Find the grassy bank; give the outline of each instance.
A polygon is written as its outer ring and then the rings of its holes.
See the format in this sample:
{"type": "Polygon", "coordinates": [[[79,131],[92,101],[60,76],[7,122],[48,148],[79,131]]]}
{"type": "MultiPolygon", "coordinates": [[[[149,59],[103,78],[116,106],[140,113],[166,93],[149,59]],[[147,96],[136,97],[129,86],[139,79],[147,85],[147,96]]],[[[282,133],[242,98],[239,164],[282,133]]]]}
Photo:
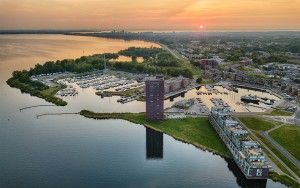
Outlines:
{"type": "MultiPolygon", "coordinates": [[[[267,145],[268,148],[279,158],[295,173],[299,176],[300,171],[299,170],[299,169],[282,154],[281,153],[281,152],[276,149],[269,140],[257,132],[254,132],[259,139],[266,145],[267,145]]],[[[285,173],[291,176],[293,176],[280,162],[273,157],[270,153],[266,152],[271,160],[285,173]]]]}
{"type": "Polygon", "coordinates": [[[270,136],[275,140],[287,150],[295,157],[299,160],[300,160],[300,141],[299,143],[300,135],[300,128],[295,126],[283,126],[271,132],[270,131],[270,136]]]}
{"type": "Polygon", "coordinates": [[[191,117],[180,119],[171,119],[159,121],[149,121],[145,119],[145,114],[143,113],[96,113],[84,110],[79,113],[87,118],[102,119],[123,119],[137,124],[141,124],[145,126],[161,132],[163,132],[179,140],[184,142],[189,143],[199,148],[207,150],[225,157],[230,157],[231,155],[230,153],[211,125],[206,117],[192,118],[191,117]]]}
{"type": "Polygon", "coordinates": [[[53,103],[59,106],[64,106],[68,103],[59,98],[55,96],[56,92],[66,87],[63,85],[58,85],[54,87],[49,87],[41,83],[36,81],[32,81],[28,78],[24,79],[23,77],[22,79],[17,77],[18,76],[13,76],[13,77],[7,80],[7,84],[11,87],[17,88],[21,90],[22,93],[27,93],[31,95],[31,96],[35,96],[46,100],[47,101],[51,103],[53,103]]]}
{"type": "Polygon", "coordinates": [[[289,177],[285,175],[280,175],[275,172],[271,172],[270,171],[269,176],[273,181],[282,183],[283,184],[289,187],[294,188],[300,188],[300,185],[292,179],[289,177]]]}
{"type": "Polygon", "coordinates": [[[272,123],[268,121],[266,121],[262,119],[254,117],[241,117],[239,118],[249,129],[257,131],[266,131],[274,127],[275,125],[272,123]]]}

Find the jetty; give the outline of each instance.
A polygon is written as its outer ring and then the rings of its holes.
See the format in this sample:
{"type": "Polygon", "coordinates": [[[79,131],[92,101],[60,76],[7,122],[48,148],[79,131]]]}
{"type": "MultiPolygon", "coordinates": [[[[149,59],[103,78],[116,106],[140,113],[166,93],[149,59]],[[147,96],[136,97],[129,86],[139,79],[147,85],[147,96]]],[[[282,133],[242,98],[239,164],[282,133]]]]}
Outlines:
{"type": "Polygon", "coordinates": [[[39,107],[43,107],[52,106],[57,106],[55,105],[35,105],[31,106],[25,107],[19,109],[20,112],[27,109],[39,107]]]}
{"type": "Polygon", "coordinates": [[[65,112],[67,113],[48,113],[40,114],[36,115],[37,120],[39,117],[46,116],[61,115],[70,115],[79,114],[79,112],[74,113],[70,112],[71,113],[65,112]]]}

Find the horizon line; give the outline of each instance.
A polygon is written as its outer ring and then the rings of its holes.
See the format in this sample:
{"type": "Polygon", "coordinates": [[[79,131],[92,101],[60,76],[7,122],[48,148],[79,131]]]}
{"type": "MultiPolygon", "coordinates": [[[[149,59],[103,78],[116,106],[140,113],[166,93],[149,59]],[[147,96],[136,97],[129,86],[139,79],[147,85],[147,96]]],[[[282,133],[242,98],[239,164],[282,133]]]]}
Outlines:
{"type": "Polygon", "coordinates": [[[44,28],[46,29],[0,29],[0,32],[19,31],[57,31],[82,32],[105,32],[118,31],[133,32],[131,33],[138,32],[163,32],[208,32],[206,33],[213,32],[211,33],[216,32],[300,32],[300,29],[265,29],[249,30],[245,29],[219,30],[204,30],[206,29],[200,30],[159,30],[135,29],[102,29],[104,30],[96,29],[48,29],[44,28]]]}

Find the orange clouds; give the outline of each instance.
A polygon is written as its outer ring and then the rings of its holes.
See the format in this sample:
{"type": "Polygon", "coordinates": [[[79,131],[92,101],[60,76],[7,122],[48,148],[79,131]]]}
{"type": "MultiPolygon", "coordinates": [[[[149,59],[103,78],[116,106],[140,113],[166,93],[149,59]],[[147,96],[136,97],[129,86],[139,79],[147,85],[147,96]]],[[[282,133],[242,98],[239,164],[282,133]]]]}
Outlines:
{"type": "Polygon", "coordinates": [[[0,29],[115,29],[138,30],[195,30],[199,29],[199,25],[203,24],[206,30],[231,30],[282,29],[300,29],[300,1],[298,0],[208,0],[125,0],[41,0],[0,0],[0,29]]]}

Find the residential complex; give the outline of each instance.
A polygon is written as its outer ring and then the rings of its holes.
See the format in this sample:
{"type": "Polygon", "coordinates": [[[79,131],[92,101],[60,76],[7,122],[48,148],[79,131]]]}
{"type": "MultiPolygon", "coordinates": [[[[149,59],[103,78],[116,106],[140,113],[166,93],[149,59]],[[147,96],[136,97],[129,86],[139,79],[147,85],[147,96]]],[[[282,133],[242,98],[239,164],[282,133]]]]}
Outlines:
{"type": "Polygon", "coordinates": [[[183,89],[187,88],[192,82],[192,80],[191,79],[180,76],[178,77],[174,77],[170,79],[166,80],[165,81],[164,86],[165,94],[169,93],[183,89]]]}
{"type": "Polygon", "coordinates": [[[266,159],[258,142],[254,141],[250,138],[249,132],[239,122],[235,120],[231,117],[227,108],[212,108],[211,115],[210,113],[209,119],[214,128],[217,132],[232,154],[234,159],[236,163],[243,173],[247,179],[267,179],[268,177],[269,168],[268,163],[266,159]]]}
{"type": "Polygon", "coordinates": [[[151,77],[146,79],[145,84],[146,104],[146,118],[150,120],[160,120],[164,118],[164,78],[161,76],[157,76],[155,77],[151,77]]]}

